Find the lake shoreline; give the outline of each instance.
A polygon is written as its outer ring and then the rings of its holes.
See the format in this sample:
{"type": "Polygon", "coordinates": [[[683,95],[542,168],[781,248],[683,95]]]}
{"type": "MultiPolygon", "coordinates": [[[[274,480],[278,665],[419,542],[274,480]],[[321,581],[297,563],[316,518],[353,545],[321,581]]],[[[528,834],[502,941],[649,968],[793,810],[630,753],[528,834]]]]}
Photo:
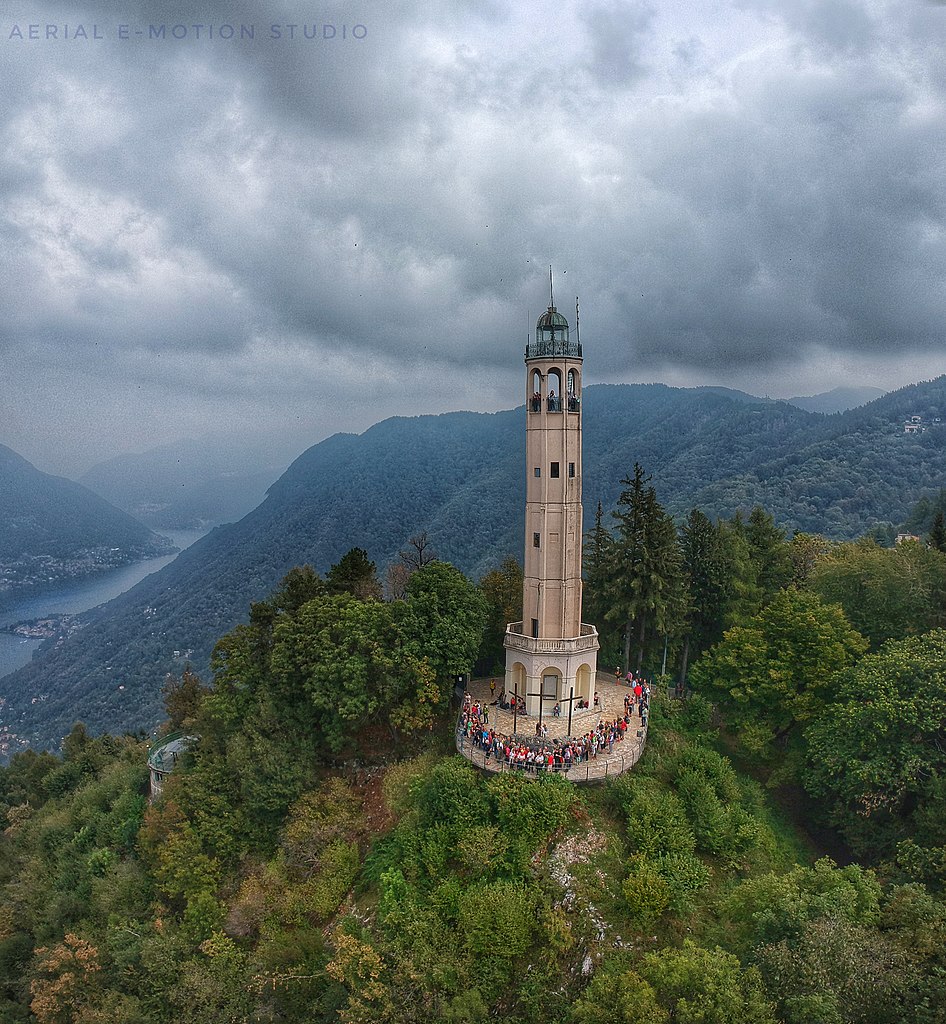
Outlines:
{"type": "Polygon", "coordinates": [[[172,553],[138,560],[132,563],[91,574],[80,580],[66,580],[33,590],[28,594],[20,594],[12,601],[7,594],[0,598],[0,680],[31,662],[33,657],[54,646],[64,635],[63,629],[48,637],[24,635],[12,631],[15,626],[49,620],[64,620],[71,617],[65,631],[74,630],[90,612],[129,590],[144,578],[171,563],[182,551],[208,534],[213,526],[200,529],[165,532],[175,547],[172,553]]]}

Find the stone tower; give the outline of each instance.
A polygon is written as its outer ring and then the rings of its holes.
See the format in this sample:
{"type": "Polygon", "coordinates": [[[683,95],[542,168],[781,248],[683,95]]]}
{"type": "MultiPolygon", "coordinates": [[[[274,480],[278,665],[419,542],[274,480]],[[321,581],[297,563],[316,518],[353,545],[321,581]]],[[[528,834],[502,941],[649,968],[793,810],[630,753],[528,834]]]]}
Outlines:
{"type": "Polygon", "coordinates": [[[506,653],[505,689],[507,698],[524,697],[527,715],[548,716],[556,702],[582,699],[591,702],[595,686],[598,639],[596,628],[581,622],[582,590],[582,521],[581,344],[571,340],[567,319],[552,304],[537,320],[534,340],[526,347],[526,493],[523,604],[523,622],[508,624],[504,642],[506,653]]]}

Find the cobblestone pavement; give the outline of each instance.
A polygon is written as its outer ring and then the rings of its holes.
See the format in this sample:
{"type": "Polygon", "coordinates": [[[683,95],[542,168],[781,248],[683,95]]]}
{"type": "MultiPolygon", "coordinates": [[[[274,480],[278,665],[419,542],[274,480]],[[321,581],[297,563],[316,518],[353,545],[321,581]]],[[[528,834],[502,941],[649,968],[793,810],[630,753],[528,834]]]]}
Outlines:
{"type": "MultiPolygon", "coordinates": [[[[549,728],[546,742],[580,737],[594,728],[600,720],[610,721],[624,716],[624,695],[630,692],[628,686],[616,684],[614,677],[600,672],[596,675],[600,707],[573,711],[570,734],[568,730],[567,705],[563,707],[561,718],[551,716],[552,703],[548,707],[542,722],[549,728]]],[[[567,771],[567,777],[575,782],[596,781],[628,770],[640,757],[646,737],[646,730],[642,730],[640,718],[634,712],[624,740],[615,744],[613,752],[599,751],[598,756],[567,771]]],[[[502,676],[496,676],[495,696],[491,697],[489,677],[473,680],[467,688],[475,700],[488,705],[489,725],[503,736],[515,736],[522,742],[530,743],[536,740],[535,729],[539,718],[519,713],[515,718],[516,730],[513,729],[514,719],[513,712],[499,709],[497,701],[503,685],[502,676]]],[[[506,765],[491,758],[487,761],[481,749],[473,747],[470,741],[458,735],[457,750],[479,767],[492,771],[509,770],[506,765]]]]}

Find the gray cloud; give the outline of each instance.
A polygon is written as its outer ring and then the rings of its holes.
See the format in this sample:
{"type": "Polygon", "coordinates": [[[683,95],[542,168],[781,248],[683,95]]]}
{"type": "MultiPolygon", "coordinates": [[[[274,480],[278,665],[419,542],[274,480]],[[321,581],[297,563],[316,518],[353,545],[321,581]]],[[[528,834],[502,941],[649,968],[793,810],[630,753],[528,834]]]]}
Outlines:
{"type": "Polygon", "coordinates": [[[312,12],[288,1],[269,5],[265,20],[249,1],[200,6],[204,35],[194,39],[192,3],[161,4],[161,22],[188,26],[184,40],[117,40],[118,23],[145,27],[156,19],[151,4],[47,2],[0,13],[0,352],[5,368],[0,439],[48,468],[67,469],[119,450],[219,427],[222,417],[239,430],[284,422],[306,444],[339,425],[357,429],[385,415],[459,407],[498,408],[519,401],[521,343],[544,303],[548,263],[556,264],[559,307],[569,311],[580,292],[588,379],[644,379],[820,390],[861,367],[873,383],[902,384],[907,370],[929,376],[943,363],[946,278],[944,12],[936,6],[894,2],[868,10],[841,0],[748,1],[704,11],[685,4],[505,5],[420,4],[319,6],[317,24],[365,24],[365,40],[287,40],[285,26],[313,22],[312,12]],[[77,24],[80,17],[106,31],[105,41],[11,41],[12,24],[77,24]],[[223,22],[255,25],[255,38],[227,41],[205,34],[223,22]]]}

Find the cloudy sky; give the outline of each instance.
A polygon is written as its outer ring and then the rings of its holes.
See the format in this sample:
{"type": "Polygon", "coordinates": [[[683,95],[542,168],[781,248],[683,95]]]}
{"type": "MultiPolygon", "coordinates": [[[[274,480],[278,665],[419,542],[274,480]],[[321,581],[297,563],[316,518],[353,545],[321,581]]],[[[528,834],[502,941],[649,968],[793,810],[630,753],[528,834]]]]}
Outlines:
{"type": "Polygon", "coordinates": [[[51,473],[77,474],[106,456],[209,433],[261,437],[263,446],[290,457],[336,429],[359,430],[390,414],[508,408],[522,401],[522,351],[530,326],[547,303],[547,265],[555,264],[557,305],[571,318],[579,294],[587,381],[723,384],[780,397],[851,383],[893,387],[946,372],[946,6],[926,0],[737,0],[731,2],[352,0],[343,3],[96,0],[2,1],[0,14],[0,439],[51,473]]]}

